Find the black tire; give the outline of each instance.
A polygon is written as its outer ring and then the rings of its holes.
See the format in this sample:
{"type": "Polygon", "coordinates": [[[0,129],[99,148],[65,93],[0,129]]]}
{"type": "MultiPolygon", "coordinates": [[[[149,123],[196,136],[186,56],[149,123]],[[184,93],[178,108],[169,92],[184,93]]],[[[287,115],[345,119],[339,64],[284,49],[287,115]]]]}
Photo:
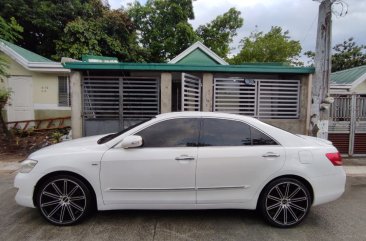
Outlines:
{"type": "Polygon", "coordinates": [[[309,212],[312,202],[310,193],[308,189],[304,184],[297,180],[292,178],[280,178],[269,183],[265,188],[260,196],[258,208],[266,222],[273,226],[283,228],[287,228],[295,226],[301,223],[309,212]]]}
{"type": "Polygon", "coordinates": [[[56,175],[45,180],[40,186],[36,197],[38,209],[39,209],[42,216],[49,222],[54,225],[63,226],[72,225],[78,223],[90,214],[89,213],[93,210],[91,190],[79,179],[70,175],[56,175]]]}

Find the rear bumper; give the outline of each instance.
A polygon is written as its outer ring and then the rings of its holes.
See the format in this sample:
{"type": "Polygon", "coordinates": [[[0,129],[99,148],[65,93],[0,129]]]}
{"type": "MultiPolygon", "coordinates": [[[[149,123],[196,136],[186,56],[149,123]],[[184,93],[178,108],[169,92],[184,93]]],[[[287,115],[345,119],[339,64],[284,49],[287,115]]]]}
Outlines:
{"type": "Polygon", "coordinates": [[[337,199],[343,194],[345,190],[346,180],[346,174],[343,168],[344,167],[335,167],[338,169],[336,174],[319,177],[315,178],[311,180],[313,187],[314,195],[314,199],[313,204],[314,206],[333,201],[337,199]]]}
{"type": "Polygon", "coordinates": [[[28,207],[35,208],[35,206],[33,200],[33,196],[34,188],[38,179],[32,175],[32,171],[31,173],[18,173],[15,178],[14,183],[14,187],[18,189],[15,198],[16,203],[22,206],[28,207]]]}

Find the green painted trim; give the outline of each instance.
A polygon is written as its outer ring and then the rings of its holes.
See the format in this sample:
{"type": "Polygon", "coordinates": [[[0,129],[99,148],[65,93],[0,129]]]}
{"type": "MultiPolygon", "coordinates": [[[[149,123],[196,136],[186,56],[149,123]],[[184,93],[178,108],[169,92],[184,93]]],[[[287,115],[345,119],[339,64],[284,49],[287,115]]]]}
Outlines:
{"type": "Polygon", "coordinates": [[[98,63],[76,62],[68,62],[63,64],[64,67],[68,69],[79,70],[115,70],[146,71],[157,71],[180,72],[188,71],[191,72],[213,72],[242,73],[273,73],[296,74],[311,74],[315,72],[315,67],[302,67],[282,66],[270,64],[269,65],[261,64],[235,65],[189,65],[177,64],[155,63],[98,63]]]}

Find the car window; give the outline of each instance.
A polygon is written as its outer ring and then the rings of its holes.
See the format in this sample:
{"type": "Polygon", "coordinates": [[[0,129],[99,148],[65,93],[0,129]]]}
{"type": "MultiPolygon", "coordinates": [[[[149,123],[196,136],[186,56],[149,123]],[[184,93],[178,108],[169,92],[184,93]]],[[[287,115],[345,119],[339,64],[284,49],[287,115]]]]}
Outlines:
{"type": "Polygon", "coordinates": [[[203,120],[202,132],[199,143],[200,143],[200,146],[236,146],[251,145],[250,126],[246,124],[241,122],[221,119],[214,119],[208,118],[203,120]]]}
{"type": "Polygon", "coordinates": [[[175,119],[163,121],[148,127],[141,131],[135,134],[141,136],[143,140],[143,147],[177,147],[198,146],[198,141],[200,121],[198,118],[178,118],[180,119],[175,119]]]}
{"type": "Polygon", "coordinates": [[[272,139],[272,138],[258,130],[252,127],[251,130],[252,145],[277,145],[277,142],[272,139]]]}
{"type": "Polygon", "coordinates": [[[276,141],[260,131],[252,127],[245,123],[237,121],[221,119],[205,118],[207,119],[203,119],[203,124],[200,138],[199,142],[200,146],[238,146],[261,145],[277,145],[276,141]]]}
{"type": "Polygon", "coordinates": [[[97,141],[98,144],[103,144],[115,138],[120,135],[121,135],[130,130],[150,120],[151,119],[146,119],[148,120],[144,120],[133,125],[119,132],[106,135],[107,136],[104,136],[97,141]]]}

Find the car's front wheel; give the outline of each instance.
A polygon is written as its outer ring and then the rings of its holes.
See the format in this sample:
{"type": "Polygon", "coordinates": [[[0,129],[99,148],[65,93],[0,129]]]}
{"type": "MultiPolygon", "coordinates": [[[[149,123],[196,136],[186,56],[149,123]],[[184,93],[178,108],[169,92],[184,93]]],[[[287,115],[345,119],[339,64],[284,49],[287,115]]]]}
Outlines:
{"type": "Polygon", "coordinates": [[[270,224],[274,226],[283,228],[295,226],[303,220],[309,212],[311,204],[311,196],[309,190],[304,184],[297,180],[292,178],[281,178],[276,180],[275,180],[267,185],[262,194],[259,201],[259,208],[265,220],[270,224]]]}
{"type": "Polygon", "coordinates": [[[38,190],[37,201],[38,207],[43,217],[48,221],[53,224],[62,226],[75,224],[83,219],[91,211],[92,205],[92,196],[87,186],[79,179],[69,175],[56,175],[43,182],[38,190]]]}

